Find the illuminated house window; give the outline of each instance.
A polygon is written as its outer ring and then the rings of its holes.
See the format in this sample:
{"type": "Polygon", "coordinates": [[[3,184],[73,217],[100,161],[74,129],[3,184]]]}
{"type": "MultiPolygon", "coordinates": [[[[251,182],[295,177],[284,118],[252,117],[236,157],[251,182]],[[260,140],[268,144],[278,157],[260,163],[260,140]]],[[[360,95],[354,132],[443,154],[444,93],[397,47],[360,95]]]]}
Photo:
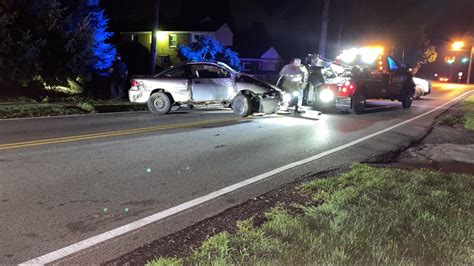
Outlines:
{"type": "Polygon", "coordinates": [[[169,34],[169,47],[177,47],[177,34],[169,34]]]}
{"type": "Polygon", "coordinates": [[[132,42],[135,41],[136,36],[133,34],[131,36],[131,40],[132,42]]]}

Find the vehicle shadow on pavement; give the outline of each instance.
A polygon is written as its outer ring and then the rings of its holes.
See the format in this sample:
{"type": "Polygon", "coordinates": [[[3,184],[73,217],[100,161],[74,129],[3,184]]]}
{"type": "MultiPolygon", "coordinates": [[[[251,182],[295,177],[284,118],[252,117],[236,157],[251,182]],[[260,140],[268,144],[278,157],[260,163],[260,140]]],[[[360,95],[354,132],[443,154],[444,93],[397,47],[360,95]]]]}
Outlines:
{"type": "Polygon", "coordinates": [[[222,122],[214,124],[200,126],[199,128],[204,129],[220,128],[233,126],[239,124],[244,124],[253,122],[254,119],[250,118],[246,118],[248,119],[234,121],[222,122]]]}
{"type": "Polygon", "coordinates": [[[364,110],[364,113],[361,115],[366,114],[377,113],[384,112],[388,112],[392,111],[401,110],[402,109],[401,105],[397,104],[391,105],[393,104],[385,103],[369,103],[364,110]]]}
{"type": "Polygon", "coordinates": [[[289,117],[298,119],[302,119],[314,121],[320,121],[319,116],[315,115],[308,116],[307,113],[300,114],[286,113],[282,113],[284,114],[279,113],[279,116],[289,117]]]}
{"type": "Polygon", "coordinates": [[[433,98],[421,98],[416,100],[415,99],[414,103],[421,101],[434,101],[437,99],[433,98]]]}

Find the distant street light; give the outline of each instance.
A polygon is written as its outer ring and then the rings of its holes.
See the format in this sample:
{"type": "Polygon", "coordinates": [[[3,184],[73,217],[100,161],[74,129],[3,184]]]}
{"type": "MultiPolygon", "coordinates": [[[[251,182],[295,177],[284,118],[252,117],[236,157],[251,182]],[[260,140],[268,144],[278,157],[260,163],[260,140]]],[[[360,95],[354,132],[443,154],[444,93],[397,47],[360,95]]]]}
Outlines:
{"type": "MultiPolygon", "coordinates": [[[[474,38],[471,37],[470,44],[471,42],[471,46],[470,50],[468,50],[464,49],[465,45],[465,41],[456,41],[452,43],[451,48],[454,51],[470,51],[470,55],[469,58],[463,58],[460,62],[464,64],[469,62],[466,84],[470,84],[472,71],[472,63],[474,55],[474,38]]],[[[451,64],[455,62],[450,63],[447,61],[445,61],[449,64],[451,64]]]]}
{"type": "Polygon", "coordinates": [[[457,51],[459,51],[463,49],[465,44],[464,43],[463,41],[455,41],[451,46],[452,50],[457,51]]]}

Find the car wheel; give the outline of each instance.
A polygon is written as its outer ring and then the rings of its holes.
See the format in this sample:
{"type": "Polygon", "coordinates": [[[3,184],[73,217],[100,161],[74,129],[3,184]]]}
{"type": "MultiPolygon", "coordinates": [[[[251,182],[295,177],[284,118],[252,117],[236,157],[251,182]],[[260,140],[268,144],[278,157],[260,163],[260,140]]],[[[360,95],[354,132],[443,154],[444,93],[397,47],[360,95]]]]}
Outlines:
{"type": "Polygon", "coordinates": [[[152,113],[161,115],[166,114],[171,110],[172,104],[170,97],[165,93],[163,92],[156,92],[151,95],[148,101],[148,108],[152,113]]]}
{"type": "Polygon", "coordinates": [[[411,93],[406,93],[402,101],[402,105],[403,109],[409,109],[411,107],[413,100],[413,94],[411,93]]]}
{"type": "Polygon", "coordinates": [[[364,111],[365,106],[366,102],[366,98],[364,94],[359,91],[356,91],[352,98],[352,105],[350,111],[351,113],[356,114],[362,114],[364,111]]]}
{"type": "Polygon", "coordinates": [[[247,95],[242,94],[238,94],[234,99],[232,103],[232,107],[234,114],[235,114],[242,117],[246,117],[252,114],[252,103],[250,97],[247,95]]]}
{"type": "Polygon", "coordinates": [[[413,100],[417,100],[421,98],[423,94],[423,89],[420,87],[416,87],[415,90],[415,92],[413,96],[413,100]]]}

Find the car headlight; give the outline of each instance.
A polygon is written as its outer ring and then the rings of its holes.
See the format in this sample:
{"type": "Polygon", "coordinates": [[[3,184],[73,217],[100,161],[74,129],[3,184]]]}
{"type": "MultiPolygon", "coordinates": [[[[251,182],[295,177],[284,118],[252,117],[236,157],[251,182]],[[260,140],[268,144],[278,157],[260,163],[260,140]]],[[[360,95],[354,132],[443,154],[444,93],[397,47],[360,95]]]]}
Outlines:
{"type": "Polygon", "coordinates": [[[290,102],[292,98],[292,96],[290,94],[286,93],[284,93],[283,97],[283,101],[286,102],[290,102]]]}
{"type": "Polygon", "coordinates": [[[334,92],[332,90],[328,89],[323,89],[320,93],[319,97],[321,101],[326,103],[329,102],[333,101],[335,98],[334,92]]]}

